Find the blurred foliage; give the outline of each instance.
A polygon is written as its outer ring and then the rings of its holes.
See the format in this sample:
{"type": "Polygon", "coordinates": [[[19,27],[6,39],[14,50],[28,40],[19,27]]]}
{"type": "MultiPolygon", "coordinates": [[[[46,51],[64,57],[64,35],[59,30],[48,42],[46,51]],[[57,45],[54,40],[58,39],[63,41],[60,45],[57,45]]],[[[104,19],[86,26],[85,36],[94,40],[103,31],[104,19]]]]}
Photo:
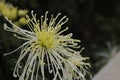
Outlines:
{"type": "Polygon", "coordinates": [[[96,65],[94,67],[96,70],[97,71],[101,69],[101,67],[102,67],[107,63],[111,60],[109,59],[112,59],[116,54],[120,52],[120,46],[118,45],[116,45],[116,43],[107,42],[107,48],[104,49],[98,52],[94,53],[94,57],[95,61],[96,61],[94,65],[96,65]]]}
{"type": "MultiPolygon", "coordinates": [[[[99,58],[99,59],[95,56],[99,56],[99,54],[108,54],[103,52],[107,50],[106,42],[116,42],[116,44],[120,44],[120,40],[119,36],[120,32],[120,0],[7,0],[5,1],[14,4],[12,5],[18,7],[19,9],[34,10],[38,17],[40,18],[40,16],[44,14],[47,11],[49,11],[49,14],[54,13],[52,14],[56,14],[60,12],[63,14],[61,15],[67,15],[69,18],[69,20],[65,26],[67,26],[71,29],[68,31],[74,33],[74,38],[77,38],[81,40],[82,41],[81,45],[85,47],[85,50],[84,50],[82,55],[91,57],[90,58],[90,61],[92,66],[89,72],[95,74],[101,67],[102,64],[97,63],[97,62],[101,61],[104,58],[99,58]],[[98,64],[100,65],[98,70],[96,64],[96,63],[98,64]],[[100,52],[103,51],[102,53],[97,53],[100,52]]],[[[5,57],[4,58],[3,53],[9,52],[13,50],[19,46],[22,42],[21,40],[17,39],[9,32],[4,31],[3,28],[3,23],[6,22],[6,21],[3,16],[0,16],[0,62],[2,66],[0,66],[0,80],[14,80],[11,75],[17,58],[18,57],[17,53],[15,53],[9,56],[5,57]]],[[[23,23],[24,21],[23,17],[21,20],[17,20],[21,22],[23,19],[23,23]]],[[[19,13],[21,13],[20,10],[19,13]]]]}

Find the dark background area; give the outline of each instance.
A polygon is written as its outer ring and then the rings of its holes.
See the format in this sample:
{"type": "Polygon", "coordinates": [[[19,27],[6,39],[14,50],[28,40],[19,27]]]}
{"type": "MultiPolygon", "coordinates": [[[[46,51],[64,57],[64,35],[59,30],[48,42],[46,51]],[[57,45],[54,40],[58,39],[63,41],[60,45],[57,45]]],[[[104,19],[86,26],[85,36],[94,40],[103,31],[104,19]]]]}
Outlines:
{"type": "MultiPolygon", "coordinates": [[[[81,40],[81,46],[85,48],[85,49],[82,53],[83,56],[87,56],[90,57],[89,63],[90,62],[91,63],[91,67],[89,70],[89,72],[93,75],[97,73],[102,67],[104,64],[99,65],[101,66],[96,66],[95,64],[100,62],[100,61],[105,58],[99,58],[99,60],[97,56],[97,52],[103,51],[107,51],[107,42],[116,43],[118,46],[120,42],[119,34],[120,36],[120,0],[6,0],[6,2],[9,2],[18,7],[22,9],[34,10],[34,11],[37,15],[39,17],[45,13],[47,11],[49,11],[50,16],[52,14],[57,15],[57,13],[61,12],[63,16],[66,15],[68,16],[69,20],[69,21],[64,25],[69,27],[69,29],[68,33],[71,32],[74,34],[73,37],[81,40]]],[[[13,73],[15,63],[18,57],[18,53],[15,53],[11,55],[4,57],[6,56],[3,56],[4,53],[9,52],[15,49],[22,44],[22,41],[16,38],[9,32],[3,30],[3,23],[6,21],[2,18],[4,17],[0,17],[0,80],[14,80],[12,76],[12,71],[13,73]]]]}

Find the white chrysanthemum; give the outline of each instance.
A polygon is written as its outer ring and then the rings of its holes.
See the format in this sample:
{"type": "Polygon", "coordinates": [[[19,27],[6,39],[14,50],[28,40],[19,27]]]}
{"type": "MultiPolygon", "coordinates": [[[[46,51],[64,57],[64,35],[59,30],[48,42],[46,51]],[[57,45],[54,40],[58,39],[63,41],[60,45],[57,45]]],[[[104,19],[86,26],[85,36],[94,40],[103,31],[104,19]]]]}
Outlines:
{"type": "Polygon", "coordinates": [[[20,39],[26,40],[26,42],[24,44],[14,51],[7,54],[10,54],[20,49],[21,49],[20,57],[19,58],[16,64],[14,71],[14,76],[17,77],[18,75],[19,79],[20,80],[37,80],[39,71],[41,71],[42,76],[43,80],[45,80],[45,73],[44,68],[45,70],[45,65],[47,66],[49,73],[54,75],[53,79],[51,80],[73,80],[78,79],[85,80],[85,73],[87,72],[86,69],[89,65],[90,64],[83,62],[87,59],[85,58],[83,58],[80,54],[81,51],[77,51],[73,49],[77,49],[81,47],[77,44],[81,41],[79,40],[70,38],[72,37],[72,33],[66,35],[62,35],[62,33],[69,29],[67,28],[66,28],[63,30],[61,30],[62,25],[64,25],[68,20],[69,19],[65,16],[61,19],[58,21],[57,19],[60,15],[60,13],[54,18],[52,14],[50,21],[47,17],[48,12],[46,12],[45,17],[43,16],[41,16],[41,20],[36,20],[36,15],[33,14],[33,10],[32,13],[32,18],[29,18],[29,16],[27,16],[28,26],[30,30],[26,30],[19,27],[14,24],[9,20],[8,21],[11,25],[12,23],[12,27],[9,27],[5,24],[4,26],[5,30],[9,31],[14,32],[16,37],[20,39]],[[24,66],[22,65],[21,64],[22,60],[27,57],[27,59],[24,66]],[[23,67],[22,73],[19,71],[21,67],[22,69],[23,67]]]}

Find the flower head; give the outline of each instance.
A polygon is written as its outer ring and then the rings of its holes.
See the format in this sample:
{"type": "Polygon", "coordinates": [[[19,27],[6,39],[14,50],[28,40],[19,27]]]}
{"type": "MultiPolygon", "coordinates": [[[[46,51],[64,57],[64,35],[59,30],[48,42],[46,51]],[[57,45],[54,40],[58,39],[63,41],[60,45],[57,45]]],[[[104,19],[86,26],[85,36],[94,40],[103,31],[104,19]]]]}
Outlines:
{"type": "Polygon", "coordinates": [[[5,2],[6,1],[2,0],[0,2],[0,12],[3,16],[7,16],[8,18],[13,20],[16,19],[17,15],[17,12],[18,8],[13,6],[13,5],[9,3],[5,3],[5,2]]]}
{"type": "Polygon", "coordinates": [[[65,29],[61,30],[61,28],[68,20],[68,18],[66,16],[62,17],[58,22],[57,18],[62,14],[60,13],[55,17],[54,18],[52,14],[50,21],[47,17],[48,12],[45,13],[45,16],[41,16],[41,19],[39,20],[36,19],[36,14],[33,14],[33,10],[31,13],[32,14],[32,18],[31,18],[28,16],[26,17],[28,25],[28,26],[30,30],[23,29],[19,27],[14,24],[9,20],[8,21],[11,25],[12,23],[12,27],[9,27],[5,24],[4,26],[5,30],[9,31],[14,32],[16,37],[20,39],[26,40],[26,42],[22,44],[19,48],[12,52],[7,54],[10,54],[20,49],[21,49],[21,52],[18,60],[15,67],[14,72],[14,76],[17,77],[18,75],[19,79],[20,80],[29,80],[27,79],[35,80],[33,79],[37,80],[39,71],[41,71],[42,76],[43,80],[45,80],[45,73],[44,69],[46,64],[49,72],[49,73],[54,75],[53,79],[51,80],[73,80],[78,79],[85,80],[84,74],[85,75],[86,71],[87,73],[86,69],[89,65],[90,64],[83,62],[87,59],[85,58],[84,58],[80,55],[81,51],[77,51],[73,49],[78,49],[80,48],[79,44],[80,40],[74,39],[72,39],[72,33],[65,35],[63,35],[63,31],[64,32],[69,29],[68,28],[67,26],[65,29]],[[23,65],[20,64],[25,57],[28,56],[25,64],[23,65]],[[23,70],[21,74],[19,71],[20,68],[23,68],[23,70]]]}

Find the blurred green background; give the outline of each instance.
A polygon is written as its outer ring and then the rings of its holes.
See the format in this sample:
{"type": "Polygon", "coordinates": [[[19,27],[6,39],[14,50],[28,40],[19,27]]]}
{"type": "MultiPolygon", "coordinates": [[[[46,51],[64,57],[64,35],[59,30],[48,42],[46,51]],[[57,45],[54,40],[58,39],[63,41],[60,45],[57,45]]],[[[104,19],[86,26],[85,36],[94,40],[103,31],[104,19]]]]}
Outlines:
{"type": "MultiPolygon", "coordinates": [[[[63,15],[67,15],[69,19],[69,20],[65,26],[68,26],[69,28],[68,34],[70,32],[71,32],[75,35],[73,37],[81,40],[81,46],[85,48],[85,49],[82,53],[83,56],[87,56],[90,57],[89,63],[90,62],[91,63],[91,67],[89,70],[90,73],[94,76],[111,57],[111,54],[115,54],[110,50],[119,49],[120,39],[119,37],[120,33],[120,0],[6,0],[6,2],[8,2],[21,9],[28,9],[29,11],[34,10],[34,11],[37,15],[39,17],[45,13],[47,11],[49,11],[49,14],[53,14],[55,15],[60,12],[63,15]]],[[[14,37],[12,33],[3,30],[3,23],[7,21],[2,17],[4,16],[0,16],[0,80],[17,80],[17,79],[12,77],[12,73],[15,65],[15,63],[19,55],[19,53],[15,53],[11,55],[4,57],[6,56],[3,56],[4,53],[9,52],[15,49],[21,45],[23,41],[20,40],[14,37]]],[[[90,80],[89,78],[86,80],[90,80]]]]}

